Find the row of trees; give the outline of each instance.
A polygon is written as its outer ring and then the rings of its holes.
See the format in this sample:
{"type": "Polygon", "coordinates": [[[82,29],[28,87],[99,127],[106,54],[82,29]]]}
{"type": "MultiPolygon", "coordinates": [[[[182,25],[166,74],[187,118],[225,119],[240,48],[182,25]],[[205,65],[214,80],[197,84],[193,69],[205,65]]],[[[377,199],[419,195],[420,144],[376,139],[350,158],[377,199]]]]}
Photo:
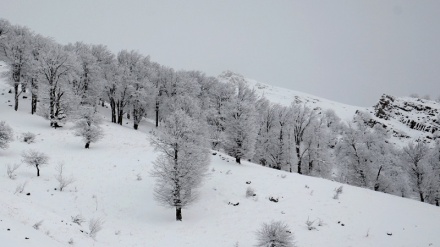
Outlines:
{"type": "MultiPolygon", "coordinates": [[[[370,121],[371,116],[361,112],[357,113],[353,121],[347,124],[343,123],[333,111],[310,107],[304,102],[295,101],[289,106],[274,104],[256,94],[254,90],[247,86],[245,78],[232,72],[225,72],[218,77],[210,77],[198,71],[177,71],[152,61],[138,52],[124,50],[115,55],[103,45],[90,45],[79,42],[63,46],[49,39],[33,33],[25,27],[10,25],[6,20],[0,20],[0,53],[10,68],[6,76],[13,87],[15,98],[14,108],[18,110],[20,95],[28,89],[32,96],[31,114],[38,113],[50,119],[50,125],[56,128],[68,120],[76,120],[78,128],[77,135],[83,136],[87,147],[102,136],[99,126],[100,122],[95,111],[99,105],[110,107],[111,122],[122,124],[125,118],[132,120],[134,130],[138,129],[142,120],[147,117],[152,119],[157,127],[161,127],[153,144],[164,154],[156,163],[156,176],[163,171],[169,172],[178,167],[185,167],[180,159],[200,161],[188,164],[195,167],[203,167],[206,147],[216,150],[223,150],[240,163],[245,159],[271,168],[332,179],[376,190],[408,197],[416,196],[425,202],[438,203],[439,194],[435,191],[439,186],[439,161],[434,157],[438,156],[439,144],[429,146],[420,141],[412,146],[425,145],[423,157],[416,165],[423,164],[417,173],[418,178],[414,181],[414,166],[405,150],[413,150],[409,147],[401,148],[391,143],[388,133],[383,127],[370,121]],[[173,136],[179,124],[190,125],[183,136],[173,136]],[[189,144],[193,147],[184,147],[181,143],[189,144]],[[193,141],[191,133],[198,136],[193,141]],[[204,150],[201,155],[195,149],[204,150]],[[423,199],[419,194],[423,189],[423,199]]],[[[162,181],[156,193],[161,201],[172,201],[161,194],[165,189],[185,187],[174,180],[174,187],[162,181]]],[[[173,205],[180,209],[186,199],[175,197],[173,205]]],[[[191,188],[173,195],[196,195],[191,188]]],[[[194,182],[190,185],[195,188],[200,182],[194,182]]],[[[203,174],[203,168],[196,173],[203,174]]]]}

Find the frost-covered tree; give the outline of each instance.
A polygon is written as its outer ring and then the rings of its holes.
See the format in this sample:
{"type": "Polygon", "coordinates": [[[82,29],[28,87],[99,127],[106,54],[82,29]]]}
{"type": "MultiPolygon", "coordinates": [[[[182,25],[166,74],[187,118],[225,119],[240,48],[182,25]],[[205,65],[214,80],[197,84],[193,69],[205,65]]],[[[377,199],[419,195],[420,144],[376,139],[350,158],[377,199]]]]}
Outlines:
{"type": "Polygon", "coordinates": [[[354,121],[344,128],[342,137],[336,147],[336,158],[339,164],[341,164],[340,169],[345,178],[340,182],[347,182],[359,186],[387,192],[392,192],[393,188],[390,187],[390,182],[389,177],[394,171],[396,166],[395,161],[394,151],[388,140],[389,136],[381,126],[376,125],[372,128],[368,124],[371,119],[370,114],[360,112],[354,117],[354,121]]]}
{"type": "Polygon", "coordinates": [[[332,127],[333,123],[329,123],[329,121],[335,121],[326,114],[322,114],[320,113],[312,124],[310,128],[306,131],[303,138],[304,145],[304,150],[306,150],[305,157],[304,173],[308,175],[314,176],[325,177],[329,177],[332,167],[333,162],[331,152],[329,147],[333,145],[332,141],[336,138],[333,138],[337,135],[332,127]]]}
{"type": "Polygon", "coordinates": [[[25,68],[31,59],[31,42],[33,34],[31,32],[28,28],[20,26],[3,26],[8,29],[4,36],[0,41],[0,49],[2,50],[3,58],[9,67],[9,69],[6,73],[6,77],[14,89],[14,100],[15,98],[14,110],[17,111],[19,103],[19,97],[23,91],[25,81],[23,79],[23,72],[25,68]],[[22,85],[22,89],[20,89],[19,85],[22,85]]]}
{"type": "Polygon", "coordinates": [[[82,137],[85,143],[85,147],[87,150],[90,146],[90,144],[98,141],[103,138],[104,135],[102,130],[99,125],[103,122],[100,116],[96,111],[95,107],[81,107],[80,112],[78,119],[75,124],[75,135],[82,137]]]}
{"type": "Polygon", "coordinates": [[[23,160],[24,163],[29,166],[34,167],[37,169],[37,176],[40,176],[40,167],[48,164],[49,158],[46,154],[33,150],[28,150],[24,152],[23,152],[22,156],[23,160]]]}
{"type": "Polygon", "coordinates": [[[3,121],[0,121],[0,148],[2,149],[6,149],[9,147],[9,143],[13,141],[14,140],[13,136],[13,132],[12,128],[3,121]]]}
{"type": "MultiPolygon", "coordinates": [[[[303,139],[304,141],[304,135],[308,129],[312,126],[313,122],[316,120],[317,112],[313,109],[309,108],[306,104],[299,104],[294,102],[291,106],[292,116],[291,120],[293,140],[294,142],[294,153],[296,157],[297,161],[297,172],[302,175],[302,169],[304,156],[307,151],[308,150],[304,150],[303,139]]],[[[292,168],[289,169],[292,171],[292,168]]]]}
{"type": "Polygon", "coordinates": [[[272,150],[274,137],[276,136],[275,132],[276,120],[276,105],[271,104],[266,98],[262,98],[257,101],[258,121],[258,133],[255,146],[255,153],[253,158],[254,162],[261,164],[263,166],[271,166],[269,157],[272,150]]]}
{"type": "Polygon", "coordinates": [[[226,141],[224,147],[227,153],[236,159],[236,162],[240,164],[242,158],[250,158],[253,156],[257,133],[256,114],[255,105],[257,98],[254,90],[250,89],[242,79],[236,83],[236,93],[235,95],[228,104],[226,112],[225,125],[225,136],[226,141]]]}
{"type": "Polygon", "coordinates": [[[194,201],[197,197],[197,192],[194,190],[199,187],[207,171],[207,167],[209,160],[206,135],[206,128],[203,121],[198,121],[189,116],[182,110],[177,110],[166,117],[161,125],[160,132],[155,134],[151,142],[155,149],[160,152],[158,157],[154,163],[152,174],[157,179],[154,194],[156,200],[162,205],[176,208],[176,221],[182,221],[182,209],[194,201]]]}
{"type": "Polygon", "coordinates": [[[294,237],[289,228],[286,224],[280,221],[276,221],[269,223],[263,223],[261,229],[256,232],[258,242],[256,246],[261,247],[294,247],[296,246],[294,242],[294,237]]]}
{"type": "Polygon", "coordinates": [[[31,41],[31,59],[26,64],[25,68],[23,72],[23,76],[25,83],[30,91],[31,95],[31,114],[37,113],[37,105],[39,101],[38,97],[40,90],[39,90],[41,82],[39,76],[39,70],[38,63],[39,55],[46,43],[50,41],[42,36],[37,34],[38,35],[34,35],[31,41]]]}
{"type": "Polygon", "coordinates": [[[211,146],[214,149],[220,149],[222,145],[226,142],[225,126],[225,122],[227,115],[227,107],[230,103],[235,93],[235,88],[233,84],[214,81],[212,86],[208,89],[209,101],[210,106],[207,110],[207,120],[209,125],[209,129],[211,146]]]}
{"type": "Polygon", "coordinates": [[[432,181],[429,176],[433,171],[429,164],[427,160],[429,153],[429,147],[425,144],[420,141],[415,144],[411,142],[407,146],[403,148],[401,156],[403,163],[404,168],[407,174],[409,179],[410,185],[413,190],[418,196],[421,202],[423,202],[427,199],[427,195],[430,188],[432,184],[431,183],[432,181]]]}
{"type": "Polygon", "coordinates": [[[98,58],[92,54],[92,46],[85,44],[81,42],[77,42],[74,44],[70,44],[66,46],[66,50],[70,51],[76,55],[79,64],[78,69],[78,76],[72,80],[72,84],[71,84],[74,94],[78,96],[80,100],[81,105],[89,105],[94,106],[98,103],[97,99],[99,95],[102,90],[101,77],[101,68],[98,63],[98,58]]]}
{"type": "Polygon", "coordinates": [[[291,138],[291,124],[292,113],[291,108],[283,106],[277,105],[275,107],[275,131],[273,137],[271,141],[272,145],[272,149],[269,156],[271,163],[271,167],[277,169],[288,168],[292,173],[291,166],[292,154],[291,149],[292,145],[291,138]]]}
{"type": "Polygon", "coordinates": [[[74,54],[65,50],[63,46],[50,42],[49,41],[41,51],[38,58],[38,68],[41,79],[46,85],[49,94],[48,101],[48,113],[50,121],[50,126],[55,127],[60,127],[60,123],[66,118],[66,108],[72,104],[71,100],[65,100],[72,88],[67,85],[74,79],[72,77],[76,76],[78,63],[74,54]]]}

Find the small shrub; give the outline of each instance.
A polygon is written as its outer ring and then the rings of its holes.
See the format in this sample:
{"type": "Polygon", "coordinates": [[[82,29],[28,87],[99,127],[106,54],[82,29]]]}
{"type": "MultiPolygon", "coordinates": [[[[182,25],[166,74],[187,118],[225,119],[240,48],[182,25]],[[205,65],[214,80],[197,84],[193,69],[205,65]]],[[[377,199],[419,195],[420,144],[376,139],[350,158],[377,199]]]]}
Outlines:
{"type": "Polygon", "coordinates": [[[22,141],[27,143],[30,144],[35,142],[36,135],[30,132],[26,132],[22,134],[22,141]]]}
{"type": "Polygon", "coordinates": [[[261,247],[295,247],[294,239],[293,235],[286,224],[280,221],[276,221],[268,224],[264,223],[259,231],[256,232],[257,236],[258,242],[256,246],[261,247]]]}
{"type": "Polygon", "coordinates": [[[72,222],[79,225],[80,227],[82,223],[86,221],[85,220],[81,215],[77,215],[75,216],[71,216],[72,220],[72,222]]]}
{"type": "Polygon", "coordinates": [[[16,164],[12,165],[8,164],[10,165],[7,165],[7,174],[10,179],[14,180],[16,177],[15,171],[20,167],[20,164],[16,164]]]}
{"type": "Polygon", "coordinates": [[[41,221],[36,222],[33,226],[34,229],[39,230],[39,229],[43,222],[43,220],[39,220],[41,221]]]}
{"type": "Polygon", "coordinates": [[[284,179],[285,177],[286,179],[286,174],[281,174],[280,177],[284,179]]]}
{"type": "Polygon", "coordinates": [[[342,194],[343,190],[343,186],[341,184],[341,186],[335,189],[335,193],[333,197],[333,199],[339,199],[339,195],[342,194]]]}
{"type": "Polygon", "coordinates": [[[308,219],[306,221],[307,229],[309,230],[313,230],[317,228],[313,226],[313,225],[315,221],[310,221],[308,216],[308,219]]]}
{"type": "Polygon", "coordinates": [[[72,176],[68,178],[65,177],[63,173],[64,167],[64,163],[59,163],[56,169],[58,173],[55,177],[59,184],[59,186],[58,186],[60,191],[63,191],[63,189],[74,182],[75,182],[75,180],[72,176]]]}
{"type": "Polygon", "coordinates": [[[89,236],[93,238],[95,238],[98,232],[101,231],[103,226],[104,222],[101,218],[92,218],[89,222],[89,236]]]}
{"type": "Polygon", "coordinates": [[[24,193],[23,192],[27,184],[27,181],[24,182],[17,185],[14,195],[15,194],[20,193],[24,193]]]}
{"type": "Polygon", "coordinates": [[[252,197],[256,195],[255,192],[255,191],[252,187],[248,187],[246,191],[246,197],[252,197]]]}
{"type": "Polygon", "coordinates": [[[137,180],[140,181],[142,180],[142,177],[140,173],[138,173],[137,176],[137,180]]]}

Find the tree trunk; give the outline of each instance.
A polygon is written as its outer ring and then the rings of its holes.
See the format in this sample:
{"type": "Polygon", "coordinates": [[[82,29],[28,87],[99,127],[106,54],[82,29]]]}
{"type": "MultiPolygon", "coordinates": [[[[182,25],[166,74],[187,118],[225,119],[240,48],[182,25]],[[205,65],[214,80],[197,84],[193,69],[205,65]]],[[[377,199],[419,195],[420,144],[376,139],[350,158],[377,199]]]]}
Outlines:
{"type": "Polygon", "coordinates": [[[160,102],[156,101],[156,111],[155,109],[156,115],[156,127],[158,127],[159,112],[159,103],[160,102]]]}
{"type": "Polygon", "coordinates": [[[50,100],[49,104],[50,112],[50,125],[51,127],[54,126],[55,122],[54,120],[55,118],[55,114],[54,110],[55,106],[55,88],[52,86],[50,89],[50,100]]]}
{"type": "Polygon", "coordinates": [[[424,202],[424,196],[422,191],[419,191],[420,201],[423,202],[424,202]]]}
{"type": "Polygon", "coordinates": [[[302,172],[301,168],[302,164],[300,163],[302,163],[300,155],[300,148],[298,144],[296,146],[296,154],[298,162],[297,161],[298,169],[297,167],[298,174],[302,174],[302,172]]]}
{"type": "Polygon", "coordinates": [[[135,122],[133,126],[136,131],[138,128],[138,124],[137,125],[135,122]]]}
{"type": "Polygon", "coordinates": [[[239,164],[241,164],[241,158],[240,157],[236,157],[236,162],[239,164]]]}
{"type": "Polygon", "coordinates": [[[180,206],[176,206],[176,221],[182,221],[182,215],[181,208],[180,206]]]}
{"type": "Polygon", "coordinates": [[[118,122],[116,122],[120,125],[122,125],[123,119],[123,112],[124,111],[120,110],[118,112],[118,122]]]}
{"type": "Polygon", "coordinates": [[[14,84],[15,96],[14,94],[15,101],[14,110],[17,111],[18,109],[19,100],[19,96],[18,92],[19,84],[17,82],[14,84]]]}
{"type": "Polygon", "coordinates": [[[38,96],[37,94],[38,90],[38,86],[35,79],[33,77],[31,80],[31,113],[32,114],[36,113],[37,104],[38,96]]]}
{"type": "Polygon", "coordinates": [[[126,116],[128,120],[129,118],[130,120],[130,113],[128,111],[126,116]]]}
{"type": "Polygon", "coordinates": [[[436,199],[435,202],[436,202],[436,206],[440,206],[439,201],[439,199],[436,199]]]}
{"type": "Polygon", "coordinates": [[[39,166],[40,165],[36,164],[37,174],[37,176],[40,176],[40,173],[39,166]]]}
{"type": "Polygon", "coordinates": [[[115,102],[113,98],[110,99],[111,115],[112,123],[116,123],[116,106],[115,102]]]}
{"type": "Polygon", "coordinates": [[[33,93],[32,92],[31,105],[31,114],[32,114],[36,113],[37,105],[37,94],[33,93]]]}
{"type": "Polygon", "coordinates": [[[90,143],[91,142],[86,142],[85,147],[87,149],[89,149],[90,143]]]}

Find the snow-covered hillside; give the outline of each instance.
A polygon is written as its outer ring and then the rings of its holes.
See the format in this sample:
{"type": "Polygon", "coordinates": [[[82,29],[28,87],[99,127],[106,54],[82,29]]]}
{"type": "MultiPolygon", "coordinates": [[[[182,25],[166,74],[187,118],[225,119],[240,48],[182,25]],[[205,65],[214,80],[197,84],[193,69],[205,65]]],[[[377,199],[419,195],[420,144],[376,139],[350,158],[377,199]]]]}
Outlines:
{"type": "Polygon", "coordinates": [[[440,113],[440,104],[434,101],[407,97],[395,97],[387,95],[383,95],[375,106],[369,107],[363,107],[347,105],[304,93],[288,89],[272,86],[268,84],[244,77],[236,73],[229,71],[225,71],[218,78],[224,82],[228,81],[232,82],[240,80],[243,80],[261,96],[263,96],[272,102],[287,106],[294,102],[305,103],[312,108],[319,108],[323,110],[332,110],[344,121],[351,121],[356,113],[360,111],[370,113],[371,117],[373,123],[379,123],[385,127],[393,138],[394,142],[402,141],[406,143],[408,140],[423,139],[428,141],[435,138],[440,132],[440,122],[437,120],[440,113]]]}
{"type": "Polygon", "coordinates": [[[333,199],[334,190],[342,185],[335,182],[266,168],[247,162],[237,165],[232,158],[220,153],[211,156],[209,175],[200,190],[200,200],[183,211],[183,222],[175,222],[174,209],[159,207],[153,199],[154,179],[148,175],[156,155],[148,139],[153,125],[144,121],[138,131],[132,130],[131,123],[124,126],[109,123],[107,108],[101,108],[105,121],[103,125],[105,136],[103,140],[91,146],[89,150],[85,149],[80,138],[74,136],[71,123],[60,129],[49,128],[49,122],[41,117],[29,114],[30,99],[21,99],[20,109],[17,113],[10,107],[13,97],[4,81],[0,81],[0,121],[6,121],[14,130],[16,139],[7,150],[0,150],[0,236],[1,246],[213,246],[253,246],[257,243],[255,233],[264,221],[281,220],[287,223],[295,236],[297,245],[305,247],[324,246],[334,247],[349,246],[439,246],[438,222],[440,222],[440,211],[438,207],[365,189],[345,185],[339,199],[333,199]],[[17,178],[11,181],[6,174],[6,164],[21,163],[21,153],[29,148],[46,153],[50,158],[49,165],[41,168],[41,176],[37,178],[35,169],[22,165],[16,172],[17,178]],[[61,192],[55,189],[58,184],[55,178],[57,165],[60,161],[65,163],[65,174],[74,176],[77,181],[61,192]],[[94,240],[88,236],[88,220],[100,218],[106,221],[94,240]],[[31,131],[37,135],[36,142],[31,144],[20,141],[20,134],[31,131]],[[248,187],[255,188],[256,196],[252,198],[245,198],[245,192],[248,187]],[[80,225],[73,223],[71,218],[80,215],[87,221],[80,225]],[[314,221],[315,230],[308,230],[305,223],[307,219],[314,221]],[[23,193],[15,193],[17,186],[26,183],[23,193]],[[35,229],[34,224],[41,221],[41,226],[35,229]],[[278,202],[269,201],[270,197],[277,198],[278,202]]]}

